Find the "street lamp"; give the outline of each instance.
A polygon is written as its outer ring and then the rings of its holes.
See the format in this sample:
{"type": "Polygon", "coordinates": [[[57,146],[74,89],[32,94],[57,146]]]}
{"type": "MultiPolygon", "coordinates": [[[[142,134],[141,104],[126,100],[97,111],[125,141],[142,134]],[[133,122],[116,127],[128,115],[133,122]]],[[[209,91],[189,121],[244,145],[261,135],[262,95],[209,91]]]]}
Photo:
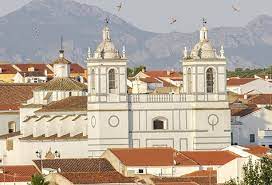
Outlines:
{"type": "Polygon", "coordinates": [[[41,159],[40,160],[41,169],[41,173],[43,173],[43,169],[42,156],[42,151],[41,150],[37,150],[36,153],[37,158],[41,159]]]}
{"type": "Polygon", "coordinates": [[[55,156],[56,158],[60,158],[60,156],[61,156],[59,151],[56,150],[55,152],[55,156]]]}

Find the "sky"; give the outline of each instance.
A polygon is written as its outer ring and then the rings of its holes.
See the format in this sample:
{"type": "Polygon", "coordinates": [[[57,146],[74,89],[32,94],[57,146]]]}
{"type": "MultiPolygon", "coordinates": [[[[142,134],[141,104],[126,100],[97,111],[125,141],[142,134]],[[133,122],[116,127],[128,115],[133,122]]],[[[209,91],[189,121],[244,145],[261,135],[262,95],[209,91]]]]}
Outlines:
{"type": "MultiPolygon", "coordinates": [[[[207,19],[209,27],[232,26],[243,26],[256,17],[263,14],[272,15],[272,0],[74,0],[79,2],[97,6],[107,11],[117,15],[128,22],[144,30],[155,32],[191,32],[197,30],[201,24],[201,20],[204,16],[207,19]],[[117,13],[116,7],[120,2],[124,3],[121,11],[117,13]],[[171,25],[169,24],[171,17],[175,17],[178,21],[176,23],[171,25]],[[232,5],[240,9],[240,12],[234,12],[232,9],[232,5]]],[[[32,0],[0,0],[0,16],[2,16],[17,9],[31,1],[32,0]]]]}

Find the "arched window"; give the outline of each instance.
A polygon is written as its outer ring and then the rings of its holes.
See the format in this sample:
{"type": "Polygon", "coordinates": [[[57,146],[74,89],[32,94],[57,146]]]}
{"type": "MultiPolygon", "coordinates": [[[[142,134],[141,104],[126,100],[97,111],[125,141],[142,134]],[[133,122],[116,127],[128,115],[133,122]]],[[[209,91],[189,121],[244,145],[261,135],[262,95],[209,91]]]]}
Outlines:
{"type": "Polygon", "coordinates": [[[94,90],[95,90],[95,71],[93,68],[91,71],[91,89],[94,90]]]}
{"type": "Polygon", "coordinates": [[[191,94],[192,92],[192,78],[191,69],[190,67],[187,71],[187,85],[188,91],[187,89],[188,94],[191,94]]]}
{"type": "Polygon", "coordinates": [[[212,68],[208,68],[206,72],[206,83],[207,93],[213,93],[214,91],[214,70],[212,68]]]}
{"type": "Polygon", "coordinates": [[[17,132],[16,131],[16,122],[12,121],[8,123],[8,129],[9,133],[17,132]]]}
{"type": "Polygon", "coordinates": [[[109,74],[109,92],[111,93],[115,92],[116,86],[116,79],[115,70],[114,69],[110,69],[109,72],[108,76],[109,74]]]}
{"type": "Polygon", "coordinates": [[[156,118],[158,119],[154,119],[153,122],[153,129],[156,130],[163,130],[167,129],[167,120],[166,119],[162,119],[156,118]]]}

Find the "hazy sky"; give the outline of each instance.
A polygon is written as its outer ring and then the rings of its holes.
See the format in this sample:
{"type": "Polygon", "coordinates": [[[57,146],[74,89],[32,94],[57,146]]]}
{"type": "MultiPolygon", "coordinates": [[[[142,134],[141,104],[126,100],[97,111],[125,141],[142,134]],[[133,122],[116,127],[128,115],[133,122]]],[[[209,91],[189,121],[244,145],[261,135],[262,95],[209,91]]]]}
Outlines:
{"type": "MultiPolygon", "coordinates": [[[[263,14],[267,14],[272,15],[272,0],[76,0],[76,1],[93,5],[96,5],[105,10],[115,14],[117,14],[116,7],[121,1],[124,2],[123,9],[117,15],[136,26],[145,30],[157,32],[168,32],[172,31],[187,32],[195,31],[200,26],[202,17],[207,18],[209,27],[228,26],[242,26],[244,25],[258,15],[263,14]],[[175,17],[179,20],[175,25],[169,25],[170,17],[175,17]],[[232,11],[232,4],[241,9],[239,13],[232,11]]],[[[32,0],[0,0],[0,15],[4,15],[19,8],[32,0]]]]}

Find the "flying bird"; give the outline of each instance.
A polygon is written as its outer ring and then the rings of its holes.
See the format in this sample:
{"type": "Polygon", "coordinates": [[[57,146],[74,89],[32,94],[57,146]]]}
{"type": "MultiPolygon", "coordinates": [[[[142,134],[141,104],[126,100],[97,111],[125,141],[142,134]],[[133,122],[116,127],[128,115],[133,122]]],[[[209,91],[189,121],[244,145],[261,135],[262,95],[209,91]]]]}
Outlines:
{"type": "Polygon", "coordinates": [[[173,17],[171,17],[170,25],[171,24],[173,24],[177,22],[177,19],[173,17]]]}
{"type": "Polygon", "coordinates": [[[235,6],[236,5],[232,5],[232,8],[234,12],[240,12],[240,8],[235,6]]]}
{"type": "Polygon", "coordinates": [[[119,13],[121,11],[123,4],[121,1],[120,4],[117,6],[116,6],[119,13]]]}

